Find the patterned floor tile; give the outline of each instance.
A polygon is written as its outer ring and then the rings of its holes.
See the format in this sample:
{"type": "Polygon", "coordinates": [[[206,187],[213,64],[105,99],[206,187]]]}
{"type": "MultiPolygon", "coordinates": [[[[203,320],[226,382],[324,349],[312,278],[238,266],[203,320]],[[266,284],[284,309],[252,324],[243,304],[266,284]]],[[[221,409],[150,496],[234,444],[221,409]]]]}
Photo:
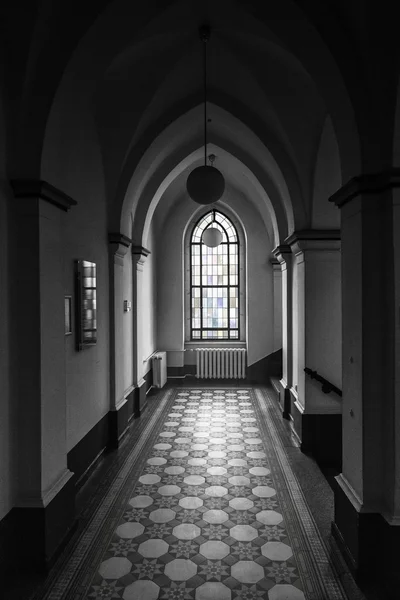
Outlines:
{"type": "Polygon", "coordinates": [[[135,470],[127,465],[126,472],[132,482],[105,547],[93,557],[90,571],[80,578],[81,582],[68,597],[54,596],[54,600],[114,600],[307,600],[345,600],[339,586],[330,586],[336,592],[330,596],[322,591],[317,567],[311,574],[295,555],[302,543],[304,548],[308,543],[302,534],[301,523],[287,497],[276,455],[276,440],[272,445],[267,423],[263,420],[261,399],[251,389],[211,389],[204,388],[200,390],[179,389],[171,393],[149,428],[146,447],[136,455],[135,470]]]}

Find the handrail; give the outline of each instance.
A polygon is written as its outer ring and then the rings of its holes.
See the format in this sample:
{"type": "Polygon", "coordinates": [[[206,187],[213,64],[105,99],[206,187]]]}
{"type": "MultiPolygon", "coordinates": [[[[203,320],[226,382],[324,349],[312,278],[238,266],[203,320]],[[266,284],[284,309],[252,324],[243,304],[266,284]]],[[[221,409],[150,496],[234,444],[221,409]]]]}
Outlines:
{"type": "Polygon", "coordinates": [[[338,396],[342,397],[342,391],[337,387],[333,384],[320,375],[319,375],[317,371],[313,371],[312,369],[305,367],[304,370],[311,378],[311,379],[315,379],[322,384],[322,392],[327,394],[331,392],[331,391],[335,392],[338,396]]]}

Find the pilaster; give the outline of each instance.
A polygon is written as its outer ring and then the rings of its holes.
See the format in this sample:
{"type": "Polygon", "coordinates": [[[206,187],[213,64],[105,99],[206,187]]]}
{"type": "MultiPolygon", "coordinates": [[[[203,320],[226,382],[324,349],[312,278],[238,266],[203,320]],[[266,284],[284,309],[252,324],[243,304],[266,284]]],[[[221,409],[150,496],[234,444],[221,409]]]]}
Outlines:
{"type": "Polygon", "coordinates": [[[151,252],[142,246],[132,246],[133,272],[132,282],[133,286],[132,294],[133,298],[133,317],[134,321],[133,330],[133,348],[134,364],[133,368],[135,389],[134,406],[135,415],[139,416],[142,411],[145,407],[146,399],[146,384],[143,371],[143,298],[142,294],[143,284],[143,272],[146,259],[151,252]]]}
{"type": "Polygon", "coordinates": [[[361,577],[370,577],[379,572],[379,580],[388,582],[389,589],[398,589],[400,582],[395,557],[395,548],[400,541],[398,492],[400,480],[399,476],[400,440],[398,426],[399,410],[395,392],[396,380],[395,345],[397,336],[395,307],[396,287],[399,282],[398,243],[399,233],[395,226],[396,220],[396,199],[400,185],[400,168],[355,177],[330,198],[341,210],[342,259],[343,354],[343,467],[335,494],[335,516],[333,531],[356,574],[361,577]]]}
{"type": "Polygon", "coordinates": [[[61,544],[73,527],[75,507],[74,475],[67,467],[66,426],[66,385],[64,319],[64,265],[63,238],[65,213],[77,202],[45,181],[15,180],[11,182],[15,197],[13,212],[14,239],[18,240],[13,257],[15,275],[12,279],[11,295],[13,342],[12,352],[17,386],[15,391],[18,408],[18,429],[16,433],[18,444],[18,495],[16,505],[12,512],[15,523],[15,535],[26,540],[20,549],[35,568],[40,568],[50,563],[61,544]]]}
{"type": "Polygon", "coordinates": [[[109,234],[110,303],[110,444],[115,447],[119,444],[129,425],[129,421],[133,414],[133,379],[132,366],[128,356],[132,351],[129,331],[132,331],[132,313],[124,310],[124,300],[132,301],[124,297],[125,280],[131,276],[131,270],[126,262],[129,258],[128,253],[131,243],[130,238],[118,232],[109,234]]]}
{"type": "Polygon", "coordinates": [[[286,245],[279,245],[272,253],[277,260],[281,269],[281,279],[282,291],[281,293],[282,303],[282,378],[280,381],[281,388],[280,395],[280,402],[282,413],[285,418],[289,418],[290,412],[290,390],[292,382],[292,356],[293,352],[292,345],[293,341],[292,330],[292,254],[290,246],[286,245]]]}
{"type": "Polygon", "coordinates": [[[301,442],[302,450],[311,452],[320,463],[341,466],[341,400],[334,393],[326,394],[318,382],[306,376],[305,368],[311,369],[341,389],[341,314],[340,259],[340,232],[336,230],[302,230],[294,233],[286,240],[293,253],[293,372],[291,395],[291,413],[294,423],[295,430],[301,442]]]}
{"type": "Polygon", "coordinates": [[[273,270],[273,286],[274,300],[273,304],[274,318],[274,340],[273,351],[276,352],[282,348],[282,272],[281,265],[278,259],[276,257],[269,259],[273,270]]]}

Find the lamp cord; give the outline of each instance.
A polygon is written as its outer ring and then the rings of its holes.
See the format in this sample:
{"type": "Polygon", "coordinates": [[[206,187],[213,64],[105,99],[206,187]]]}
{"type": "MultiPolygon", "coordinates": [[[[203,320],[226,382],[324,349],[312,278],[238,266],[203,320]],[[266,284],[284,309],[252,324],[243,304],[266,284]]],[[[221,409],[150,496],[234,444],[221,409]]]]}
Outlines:
{"type": "Polygon", "coordinates": [[[204,83],[203,81],[204,89],[204,163],[207,167],[207,83],[206,85],[207,79],[207,39],[205,36],[203,39],[203,61],[204,83]]]}

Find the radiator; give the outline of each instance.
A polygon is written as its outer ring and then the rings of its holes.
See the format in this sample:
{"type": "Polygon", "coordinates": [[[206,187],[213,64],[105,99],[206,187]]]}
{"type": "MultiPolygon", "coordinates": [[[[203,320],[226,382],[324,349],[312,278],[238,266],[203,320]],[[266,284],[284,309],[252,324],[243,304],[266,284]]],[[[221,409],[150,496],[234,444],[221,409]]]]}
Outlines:
{"type": "Polygon", "coordinates": [[[196,348],[196,378],[240,378],[244,379],[246,376],[246,365],[247,353],[246,349],[230,348],[196,348]]]}
{"type": "Polygon", "coordinates": [[[153,375],[153,386],[159,388],[163,387],[167,381],[167,356],[166,352],[158,352],[152,357],[153,375]]]}

